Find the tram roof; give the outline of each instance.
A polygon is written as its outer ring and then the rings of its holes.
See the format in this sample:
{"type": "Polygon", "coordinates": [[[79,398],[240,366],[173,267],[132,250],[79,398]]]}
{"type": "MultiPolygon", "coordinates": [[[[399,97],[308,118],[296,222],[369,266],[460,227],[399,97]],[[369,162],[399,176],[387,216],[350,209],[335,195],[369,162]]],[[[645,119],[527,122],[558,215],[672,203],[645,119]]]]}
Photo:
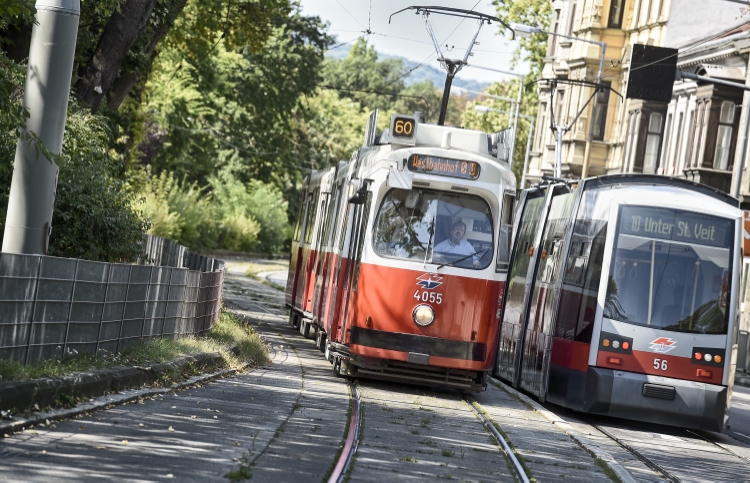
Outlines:
{"type": "Polygon", "coordinates": [[[584,181],[584,190],[591,189],[618,184],[645,184],[665,186],[672,186],[695,191],[714,198],[731,205],[731,206],[739,208],[739,200],[726,193],[712,187],[692,181],[686,179],[660,175],[640,174],[631,174],[618,174],[604,175],[597,177],[589,178],[584,181]]]}

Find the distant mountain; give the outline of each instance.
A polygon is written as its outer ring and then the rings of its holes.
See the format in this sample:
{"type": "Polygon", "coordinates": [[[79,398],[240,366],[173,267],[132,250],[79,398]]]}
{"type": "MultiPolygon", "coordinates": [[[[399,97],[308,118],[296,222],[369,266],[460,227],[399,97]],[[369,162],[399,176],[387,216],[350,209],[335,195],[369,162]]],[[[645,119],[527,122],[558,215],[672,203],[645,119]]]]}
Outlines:
{"type": "MultiPolygon", "coordinates": [[[[437,62],[431,61],[415,70],[407,77],[404,80],[407,86],[416,83],[427,81],[431,81],[437,88],[443,88],[446,76],[445,71],[437,67],[437,62]]],[[[463,79],[456,77],[453,82],[454,86],[476,91],[483,91],[490,84],[473,80],[463,79]]],[[[416,67],[419,63],[400,56],[392,55],[378,52],[378,58],[382,60],[387,59],[397,59],[402,61],[410,69],[416,67]]],[[[345,47],[326,52],[326,56],[338,59],[342,59],[348,56],[348,49],[345,47]]]]}

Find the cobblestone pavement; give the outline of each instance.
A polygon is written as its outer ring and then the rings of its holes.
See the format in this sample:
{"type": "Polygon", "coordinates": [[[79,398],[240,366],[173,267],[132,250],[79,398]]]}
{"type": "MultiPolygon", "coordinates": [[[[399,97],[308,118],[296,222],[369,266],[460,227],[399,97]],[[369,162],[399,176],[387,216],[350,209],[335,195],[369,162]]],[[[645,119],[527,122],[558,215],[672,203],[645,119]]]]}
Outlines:
{"type": "Polygon", "coordinates": [[[363,380],[360,383],[364,416],[361,441],[351,475],[351,481],[387,481],[395,478],[412,480],[457,479],[461,481],[513,481],[505,456],[467,404],[456,391],[441,391],[418,387],[363,380]]]}

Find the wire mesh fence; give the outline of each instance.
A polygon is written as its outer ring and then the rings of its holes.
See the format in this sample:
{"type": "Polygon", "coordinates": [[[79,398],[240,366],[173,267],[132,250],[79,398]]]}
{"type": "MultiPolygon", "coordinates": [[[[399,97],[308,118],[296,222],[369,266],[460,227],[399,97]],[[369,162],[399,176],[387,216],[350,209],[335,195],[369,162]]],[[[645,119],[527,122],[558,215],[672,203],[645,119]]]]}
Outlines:
{"type": "Polygon", "coordinates": [[[149,236],[143,242],[150,261],[157,262],[153,265],[137,264],[117,264],[41,256],[0,253],[0,359],[30,363],[78,353],[97,354],[116,353],[127,347],[155,337],[177,338],[182,335],[205,333],[218,318],[223,284],[223,261],[193,254],[173,241],[149,236]]]}

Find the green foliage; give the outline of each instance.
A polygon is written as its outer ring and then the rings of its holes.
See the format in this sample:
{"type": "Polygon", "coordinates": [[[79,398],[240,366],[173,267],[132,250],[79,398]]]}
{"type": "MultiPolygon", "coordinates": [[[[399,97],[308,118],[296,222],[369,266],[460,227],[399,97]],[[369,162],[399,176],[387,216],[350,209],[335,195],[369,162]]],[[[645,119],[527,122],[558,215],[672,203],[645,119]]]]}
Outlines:
{"type": "Polygon", "coordinates": [[[215,249],[219,228],[216,210],[210,197],[196,184],[177,180],[173,174],[164,172],[143,183],[134,205],[152,223],[148,233],[154,235],[172,239],[194,250],[215,249]]]}
{"type": "MultiPolygon", "coordinates": [[[[518,23],[538,27],[544,30],[549,30],[553,5],[547,0],[512,0],[506,1],[492,0],[499,17],[507,23],[518,23]]],[[[541,33],[536,33],[527,38],[519,38],[519,44],[514,57],[514,63],[521,59],[529,62],[531,66],[531,74],[526,82],[540,77],[543,67],[543,61],[547,51],[547,34],[541,33]]]]}
{"type": "MultiPolygon", "coordinates": [[[[376,109],[380,110],[380,128],[386,127],[393,113],[411,114],[415,111],[420,111],[428,122],[437,122],[442,96],[442,89],[427,81],[405,87],[405,78],[409,71],[408,67],[399,59],[379,60],[374,46],[369,46],[363,37],[355,42],[345,59],[326,59],[324,67],[323,87],[335,90],[341,98],[349,99],[358,103],[363,111],[368,113],[376,109]]],[[[451,98],[446,123],[453,125],[461,125],[461,116],[462,110],[458,108],[456,98],[451,98]]]]}
{"type": "Polygon", "coordinates": [[[205,184],[210,176],[226,166],[232,166],[245,182],[257,179],[284,187],[297,181],[303,158],[292,134],[295,116],[300,112],[301,95],[312,94],[319,78],[323,51],[331,40],[322,31],[322,24],[317,17],[303,17],[297,11],[287,17],[275,18],[268,27],[268,37],[259,52],[248,46],[232,50],[222,40],[202,59],[188,58],[173,36],[185,36],[192,25],[189,20],[197,14],[198,4],[194,2],[186,6],[184,19],[178,20],[178,27],[171,32],[167,46],[158,58],[147,88],[148,108],[153,114],[154,131],[163,130],[163,148],[150,163],[155,171],[169,170],[182,177],[205,184]]]}
{"type": "MultiPolygon", "coordinates": [[[[480,97],[467,103],[463,118],[465,128],[491,132],[496,132],[512,126],[512,120],[509,115],[495,112],[479,113],[474,109],[477,104],[508,112],[511,112],[511,104],[507,101],[497,100],[480,97]]],[[[514,151],[512,168],[519,184],[522,178],[523,163],[526,151],[526,147],[531,127],[531,120],[520,118],[518,125],[518,133],[514,151]]],[[[515,99],[517,98],[519,86],[519,79],[511,79],[513,80],[494,83],[485,90],[488,94],[515,99]]],[[[538,103],[534,85],[534,92],[524,89],[522,96],[521,109],[521,114],[536,116],[538,103]]],[[[534,129],[544,129],[547,127],[534,125],[534,129]]]]}
{"type": "Polygon", "coordinates": [[[34,6],[35,0],[0,0],[0,30],[3,30],[12,25],[28,24],[30,25],[34,18],[35,10],[34,6]]]}
{"type": "Polygon", "coordinates": [[[136,206],[151,222],[149,233],[174,240],[194,250],[205,250],[218,248],[233,251],[259,251],[267,253],[276,253],[280,251],[288,232],[287,204],[278,188],[257,180],[244,184],[229,172],[225,171],[218,176],[211,177],[206,188],[200,189],[196,183],[178,182],[172,173],[164,172],[142,183],[136,206]]]}
{"type": "Polygon", "coordinates": [[[213,195],[218,204],[223,215],[225,230],[222,241],[223,248],[235,251],[261,251],[267,253],[276,253],[281,250],[288,231],[288,218],[287,213],[288,205],[278,187],[252,179],[246,186],[228,173],[210,179],[213,195]]]}
{"type": "Polygon", "coordinates": [[[54,256],[113,262],[133,262],[142,252],[142,233],[148,226],[131,208],[132,194],[123,187],[124,167],[110,151],[112,133],[106,119],[81,109],[74,103],[71,107],[66,126],[62,155],[58,162],[60,169],[49,254],[54,256]]]}

